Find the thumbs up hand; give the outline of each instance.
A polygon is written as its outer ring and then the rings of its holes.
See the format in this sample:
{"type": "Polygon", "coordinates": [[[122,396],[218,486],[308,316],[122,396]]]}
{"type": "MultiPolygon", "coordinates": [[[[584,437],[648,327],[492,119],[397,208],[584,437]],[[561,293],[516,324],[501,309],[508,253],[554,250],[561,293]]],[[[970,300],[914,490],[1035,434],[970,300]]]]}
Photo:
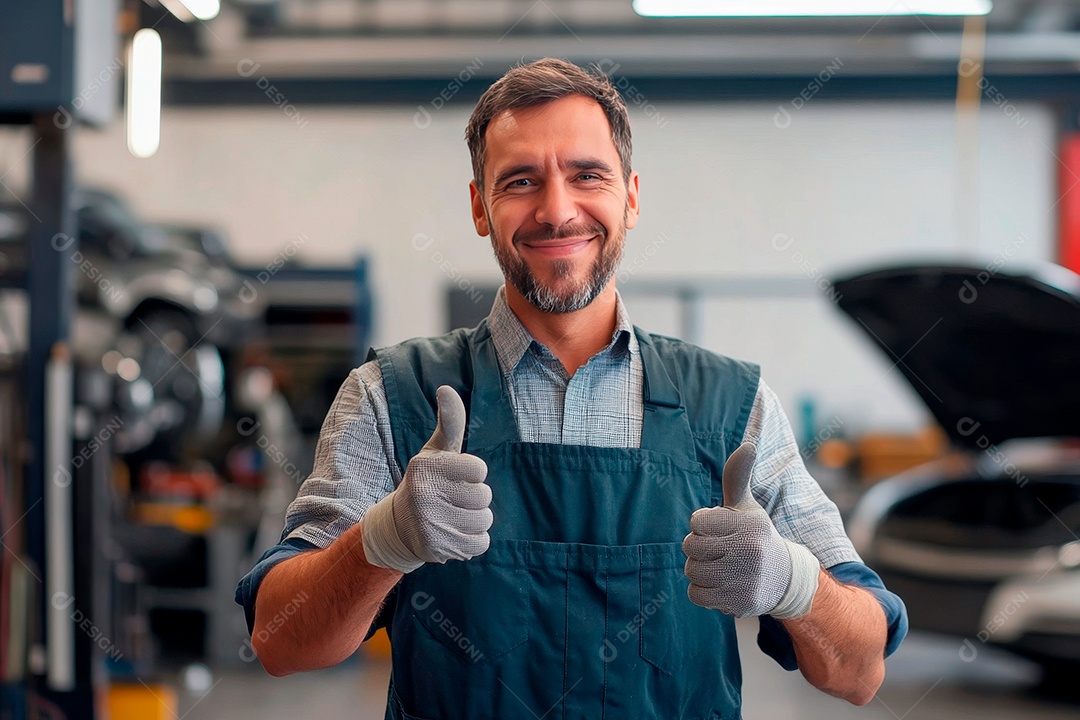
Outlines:
{"type": "Polygon", "coordinates": [[[697,605],[740,617],[768,614],[778,618],[794,618],[808,613],[817,587],[820,566],[815,556],[806,548],[781,537],[767,513],[751,495],[750,478],[756,458],[756,446],[745,442],[729,456],[723,472],[723,506],[698,509],[690,518],[691,533],[684,538],[683,549],[688,558],[684,570],[691,583],[688,590],[689,599],[697,605]]]}
{"type": "Polygon", "coordinates": [[[420,451],[410,460],[402,481],[396,489],[369,509],[363,518],[362,537],[368,563],[408,573],[426,562],[444,563],[448,560],[465,560],[486,552],[491,542],[487,531],[492,526],[491,489],[485,482],[488,467],[480,457],[461,453],[465,427],[465,408],[458,394],[447,385],[437,389],[438,422],[434,433],[420,451]]]}

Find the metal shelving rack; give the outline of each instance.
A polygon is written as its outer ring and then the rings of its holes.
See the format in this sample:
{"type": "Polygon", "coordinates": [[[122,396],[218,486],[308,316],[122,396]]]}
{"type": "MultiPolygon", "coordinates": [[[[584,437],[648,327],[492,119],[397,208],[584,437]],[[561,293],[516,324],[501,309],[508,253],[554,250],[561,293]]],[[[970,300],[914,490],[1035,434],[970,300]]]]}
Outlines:
{"type": "Polygon", "coordinates": [[[91,97],[82,97],[92,78],[118,56],[119,34],[116,23],[119,4],[111,0],[73,0],[69,3],[39,2],[4,2],[0,27],[0,123],[28,127],[33,135],[29,154],[32,176],[28,198],[19,198],[30,215],[28,269],[22,277],[6,279],[5,284],[23,287],[29,303],[29,336],[24,361],[25,372],[24,393],[27,462],[22,491],[24,515],[13,530],[26,540],[23,561],[35,580],[34,598],[25,618],[31,640],[25,677],[4,689],[5,703],[27,715],[61,717],[71,720],[94,718],[95,683],[101,680],[99,651],[90,634],[77,628],[79,613],[101,627],[108,619],[105,573],[98,571],[102,545],[93,541],[100,532],[94,462],[77,467],[73,461],[75,409],[73,367],[69,345],[76,304],[74,255],[79,251],[71,200],[74,186],[71,146],[75,122],[106,123],[117,107],[117,84],[106,83],[91,97]]]}
{"type": "MultiPolygon", "coordinates": [[[[363,363],[370,347],[373,335],[373,292],[369,278],[370,264],[368,258],[361,255],[351,267],[285,267],[257,288],[266,300],[266,320],[263,337],[257,339],[277,361],[289,364],[300,384],[295,388],[285,388],[284,394],[291,402],[304,435],[303,458],[313,457],[318,431],[333,396],[324,399],[327,388],[310,388],[305,392],[301,387],[317,376],[331,377],[330,383],[341,383],[350,369],[363,363]]],[[[261,269],[242,269],[242,273],[257,284],[261,269]]]]}

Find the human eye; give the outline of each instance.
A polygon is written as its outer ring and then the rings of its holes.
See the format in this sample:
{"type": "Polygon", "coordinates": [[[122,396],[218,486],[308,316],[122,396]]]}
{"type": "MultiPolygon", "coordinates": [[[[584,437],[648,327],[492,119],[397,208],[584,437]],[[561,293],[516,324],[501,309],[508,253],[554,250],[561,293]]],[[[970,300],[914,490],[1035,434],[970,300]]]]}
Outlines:
{"type": "Polygon", "coordinates": [[[526,189],[533,186],[535,183],[529,178],[516,178],[506,182],[503,187],[506,190],[515,190],[526,189]]]}
{"type": "Polygon", "coordinates": [[[580,173],[577,177],[578,181],[585,183],[592,184],[600,182],[604,180],[604,178],[600,173],[589,171],[580,173]]]}

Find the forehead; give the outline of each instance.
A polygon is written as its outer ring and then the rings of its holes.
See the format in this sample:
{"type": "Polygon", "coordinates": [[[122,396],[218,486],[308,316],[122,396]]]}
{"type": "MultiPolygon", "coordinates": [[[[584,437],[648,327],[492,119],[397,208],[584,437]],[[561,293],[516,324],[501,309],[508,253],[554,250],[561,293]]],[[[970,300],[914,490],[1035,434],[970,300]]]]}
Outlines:
{"type": "Polygon", "coordinates": [[[503,111],[490,122],[486,131],[487,155],[486,168],[495,168],[507,164],[553,158],[563,161],[578,154],[612,158],[618,164],[618,152],[612,137],[610,124],[602,108],[596,101],[581,95],[571,95],[537,106],[503,111]]]}

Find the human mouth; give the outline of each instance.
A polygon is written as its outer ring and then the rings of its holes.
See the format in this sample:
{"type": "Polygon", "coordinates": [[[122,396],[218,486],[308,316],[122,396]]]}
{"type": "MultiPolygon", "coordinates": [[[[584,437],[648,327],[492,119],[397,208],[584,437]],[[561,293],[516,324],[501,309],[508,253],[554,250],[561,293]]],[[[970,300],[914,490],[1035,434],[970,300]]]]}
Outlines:
{"type": "Polygon", "coordinates": [[[579,252],[599,236],[567,238],[555,240],[521,244],[529,250],[548,257],[563,257],[573,255],[579,252]]]}

